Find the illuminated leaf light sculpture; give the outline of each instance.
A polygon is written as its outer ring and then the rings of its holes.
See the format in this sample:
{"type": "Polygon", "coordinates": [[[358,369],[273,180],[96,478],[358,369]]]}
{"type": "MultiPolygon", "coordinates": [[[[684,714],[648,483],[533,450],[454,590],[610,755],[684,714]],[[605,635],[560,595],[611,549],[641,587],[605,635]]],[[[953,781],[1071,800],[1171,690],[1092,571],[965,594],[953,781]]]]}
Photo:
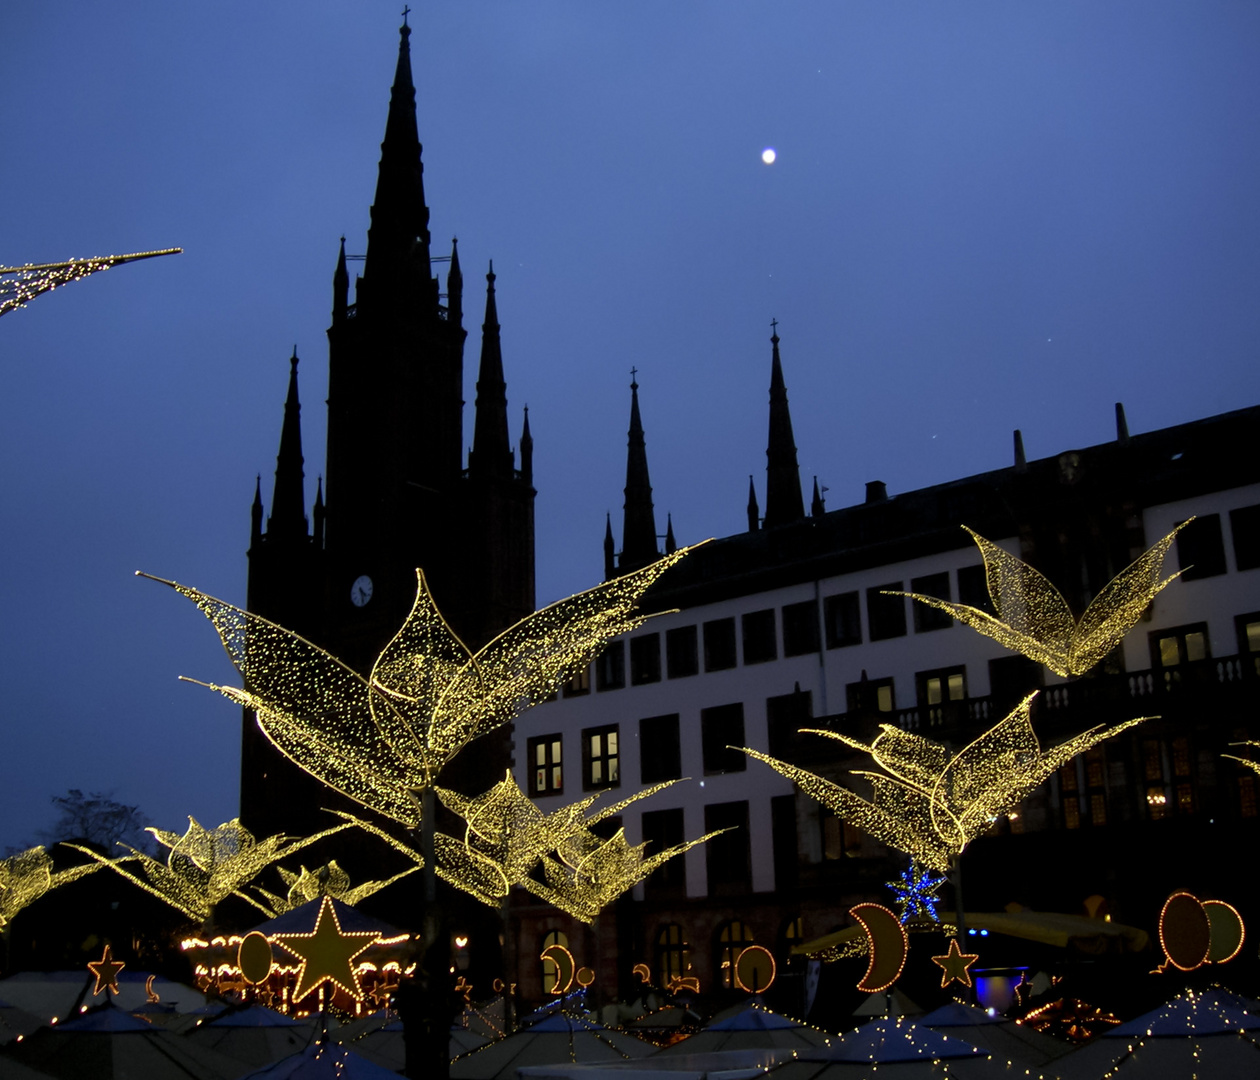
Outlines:
{"type": "Polygon", "coordinates": [[[301,865],[299,873],[277,866],[278,873],[288,887],[288,893],[283,897],[255,885],[255,891],[264,899],[272,918],[325,895],[332,897],[348,905],[353,906],[403,877],[415,872],[420,866],[412,867],[384,880],[368,881],[352,887],[350,877],[334,860],[312,871],[301,865]]]}
{"type": "Polygon", "coordinates": [[[964,605],[921,594],[895,592],[944,611],[1006,647],[1043,664],[1061,676],[1084,674],[1102,660],[1126,635],[1155,596],[1181,573],[1160,579],[1163,560],[1179,531],[1192,519],[1181,524],[1110,581],[1089,604],[1078,622],[1060,592],[1034,568],[968,528],[983,557],[987,586],[995,615],[964,605]]]}
{"type": "Polygon", "coordinates": [[[36,296],[103,270],[127,262],[179,253],[182,249],[173,248],[137,253],[69,260],[64,262],[6,267],[0,265],[0,316],[22,307],[36,296]]]}
{"type": "Polygon", "coordinates": [[[885,773],[855,770],[873,786],[873,802],[806,770],[745,747],[745,752],[769,765],[833,811],[880,841],[935,870],[949,873],[952,857],[960,855],[971,841],[988,830],[996,818],[1010,810],[1061,766],[1099,742],[1141,722],[1139,717],[1108,728],[1093,728],[1043,753],[1029,719],[1033,692],[1005,718],[955,755],[938,743],[885,724],[869,746],[835,731],[811,731],[870,754],[885,773]]]}
{"type": "MultiPolygon", "coordinates": [[[[644,858],[644,845],[631,846],[625,841],[623,829],[607,839],[597,836],[591,827],[675,782],[652,785],[619,802],[601,808],[586,816],[600,795],[591,795],[545,815],[522,791],[509,771],[501,782],[480,796],[469,798],[439,787],[437,793],[443,804],[466,821],[465,837],[460,839],[438,833],[435,837],[436,874],[489,906],[499,907],[513,886],[521,886],[584,922],[591,922],[605,906],[669,859],[718,834],[712,833],[644,858]],[[543,881],[532,875],[541,862],[543,881]]],[[[378,837],[419,866],[424,865],[421,853],[385,830],[342,811],[337,814],[378,837]]]]}
{"type": "Polygon", "coordinates": [[[182,835],[155,828],[146,829],[168,850],[166,863],[128,846],[133,855],[111,860],[87,848],[69,844],[126,877],[141,888],[165,901],[190,919],[202,923],[210,921],[218,903],[230,896],[238,896],[270,916],[269,910],[242,890],[266,867],[325,837],[348,828],[349,824],[341,824],[303,839],[292,839],[281,834],[258,840],[235,818],[208,831],[190,816],[188,830],[182,835]],[[137,862],[144,876],[135,874],[129,866],[137,862]]]}
{"type": "Polygon", "coordinates": [[[408,618],[365,678],[325,651],[275,624],[191,588],[157,578],[197,604],[213,624],[248,689],[210,686],[233,701],[255,711],[264,734],[289,758],[328,786],[413,829],[421,822],[416,792],[432,787],[440,770],[469,742],[513,720],[521,710],[550,697],[572,674],[592,661],[612,638],[641,626],[648,617],[635,611],[644,590],[692,549],[684,548],[642,569],[535,612],[499,635],[474,655],[452,631],[436,607],[422,571],[417,571],[417,596],[408,618]]]}
{"type": "Polygon", "coordinates": [[[99,869],[99,864],[92,863],[54,872],[52,859],[43,847],[37,846],[0,860],[0,930],[4,929],[19,912],[52,889],[76,880],[99,869]]]}

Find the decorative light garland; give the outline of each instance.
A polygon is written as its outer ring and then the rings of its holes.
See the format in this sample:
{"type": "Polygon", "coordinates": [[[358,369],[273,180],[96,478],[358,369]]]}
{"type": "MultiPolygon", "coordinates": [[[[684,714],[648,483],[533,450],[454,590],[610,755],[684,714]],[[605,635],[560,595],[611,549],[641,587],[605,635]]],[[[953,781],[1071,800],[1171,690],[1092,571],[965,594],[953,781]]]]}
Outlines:
{"type": "Polygon", "coordinates": [[[71,260],[58,263],[32,264],[10,267],[0,266],[0,316],[22,307],[37,295],[54,290],[59,286],[79,280],[92,274],[126,262],[180,253],[181,247],[136,253],[71,260]]]}

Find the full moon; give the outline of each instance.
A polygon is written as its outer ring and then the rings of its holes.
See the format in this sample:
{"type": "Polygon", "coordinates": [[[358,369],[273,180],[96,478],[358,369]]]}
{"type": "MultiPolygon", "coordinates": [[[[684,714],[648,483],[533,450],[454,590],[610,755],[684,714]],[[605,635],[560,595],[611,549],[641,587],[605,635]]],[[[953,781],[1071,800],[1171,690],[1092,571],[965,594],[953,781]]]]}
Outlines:
{"type": "Polygon", "coordinates": [[[773,148],[768,147],[761,153],[761,160],[768,165],[774,163],[777,155],[773,148]]]}

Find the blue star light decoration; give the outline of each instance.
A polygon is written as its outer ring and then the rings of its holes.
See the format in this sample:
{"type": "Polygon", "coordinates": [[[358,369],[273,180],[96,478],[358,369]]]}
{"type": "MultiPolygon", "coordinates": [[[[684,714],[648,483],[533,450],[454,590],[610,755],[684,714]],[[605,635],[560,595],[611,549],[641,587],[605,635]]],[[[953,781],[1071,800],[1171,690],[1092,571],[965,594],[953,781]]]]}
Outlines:
{"type": "Polygon", "coordinates": [[[900,921],[903,925],[912,917],[924,917],[939,923],[936,907],[941,901],[934,893],[946,881],[945,877],[932,877],[927,869],[917,868],[912,860],[910,867],[902,873],[898,880],[885,883],[894,892],[895,902],[901,908],[900,921]]]}

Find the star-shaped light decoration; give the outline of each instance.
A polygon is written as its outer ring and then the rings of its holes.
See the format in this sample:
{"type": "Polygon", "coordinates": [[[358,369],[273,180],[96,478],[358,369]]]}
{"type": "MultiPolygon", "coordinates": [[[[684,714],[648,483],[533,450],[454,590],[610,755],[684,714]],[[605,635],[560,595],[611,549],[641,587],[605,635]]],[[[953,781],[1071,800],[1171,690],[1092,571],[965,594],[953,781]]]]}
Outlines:
{"type": "Polygon", "coordinates": [[[1040,572],[963,525],[980,549],[986,573],[986,581],[995,616],[969,606],[921,594],[890,591],[888,595],[905,595],[947,613],[1005,646],[1043,664],[1062,676],[1084,674],[1102,660],[1124,637],[1141,616],[1152,599],[1180,573],[1160,579],[1163,560],[1180,529],[1194,519],[1190,517],[1104,586],[1077,621],[1060,592],[1040,572]]]}
{"type": "Polygon", "coordinates": [[[346,932],[342,930],[332,899],[325,895],[322,900],[314,928],[310,933],[284,933],[275,935],[275,940],[301,960],[298,981],[292,1000],[297,1003],[326,981],[334,983],[357,1000],[362,1000],[363,994],[353,963],[354,959],[369,948],[379,935],[374,931],[346,932]]]}
{"type": "Polygon", "coordinates": [[[900,908],[899,920],[903,925],[912,918],[926,918],[933,922],[940,922],[936,908],[941,901],[935,892],[947,879],[943,877],[932,877],[926,868],[917,868],[913,860],[909,868],[902,873],[898,880],[885,883],[894,892],[895,902],[900,908]]]}
{"type": "Polygon", "coordinates": [[[124,962],[114,960],[112,956],[112,946],[105,944],[101,960],[90,962],[86,965],[96,979],[93,991],[93,996],[99,995],[107,989],[116,996],[119,992],[117,976],[125,966],[124,962]]]}
{"type": "Polygon", "coordinates": [[[962,953],[956,938],[951,938],[947,954],[940,956],[933,956],[932,961],[943,969],[941,987],[944,988],[956,980],[968,987],[972,987],[972,979],[969,969],[979,958],[979,954],[970,954],[962,953]]]}

